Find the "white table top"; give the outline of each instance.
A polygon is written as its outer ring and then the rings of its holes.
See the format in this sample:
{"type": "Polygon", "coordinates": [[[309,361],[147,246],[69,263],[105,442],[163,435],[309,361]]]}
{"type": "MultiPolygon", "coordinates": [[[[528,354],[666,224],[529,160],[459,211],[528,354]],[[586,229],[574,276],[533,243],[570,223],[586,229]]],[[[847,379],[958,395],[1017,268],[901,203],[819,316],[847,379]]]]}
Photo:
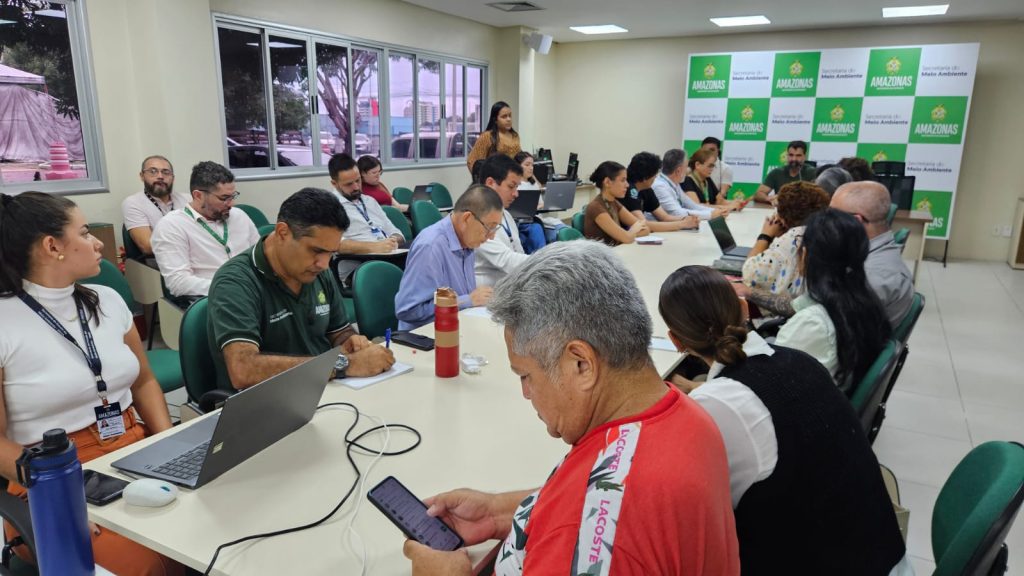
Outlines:
{"type": "MultiPolygon", "coordinates": [[[[397,360],[415,366],[411,373],[356,391],[331,382],[322,402],[352,402],[368,414],[415,427],[422,435],[422,445],[406,455],[383,458],[366,478],[366,490],[388,475],[394,475],[421,498],[464,485],[489,492],[539,487],[569,448],[560,440],[549,437],[510,370],[500,327],[485,317],[461,312],[460,351],[483,355],[490,361],[481,374],[439,379],[433,375],[433,353],[393,345],[397,360]]],[[[319,411],[308,425],[196,491],[182,490],[178,500],[164,508],[150,509],[130,506],[119,500],[104,507],[89,506],[90,519],[202,572],[219,544],[244,536],[299,525],[318,519],[335,506],[354,480],[342,438],[353,418],[351,411],[332,408],[319,411]]],[[[246,575],[300,573],[311,575],[356,574],[361,559],[344,542],[349,518],[358,497],[354,494],[337,515],[325,524],[302,532],[243,544],[223,550],[213,573],[246,575]]],[[[635,275],[654,322],[655,336],[665,336],[665,325],[657,313],[657,297],[662,282],[674,269],[687,264],[709,264],[722,253],[704,222],[700,232],[659,233],[666,241],[660,246],[623,245],[615,249],[635,275]]],[[[361,502],[355,527],[366,546],[369,574],[408,574],[411,566],[401,553],[404,536],[368,502],[361,502]]],[[[768,210],[749,208],[728,218],[737,243],[751,245],[768,210]]],[[[88,463],[85,467],[118,476],[109,463],[155,440],[151,438],[123,450],[88,463]]],[[[678,357],[674,352],[651,351],[659,371],[667,370],[678,357]]],[[[409,445],[412,438],[408,433],[392,432],[391,451],[409,445]]],[[[355,456],[364,474],[372,458],[355,456]]],[[[374,425],[364,417],[356,432],[374,425]]],[[[367,439],[367,446],[379,446],[374,439],[367,439]]],[[[432,336],[432,327],[420,331],[432,336]]]]}

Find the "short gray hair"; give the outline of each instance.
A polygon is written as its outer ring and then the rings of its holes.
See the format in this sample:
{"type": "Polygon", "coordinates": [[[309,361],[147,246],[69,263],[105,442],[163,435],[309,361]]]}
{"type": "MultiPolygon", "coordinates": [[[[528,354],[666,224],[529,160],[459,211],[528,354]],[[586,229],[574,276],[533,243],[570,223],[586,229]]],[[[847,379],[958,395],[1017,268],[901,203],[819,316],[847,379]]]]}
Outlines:
{"type": "Polygon", "coordinates": [[[633,276],[607,245],[592,241],[579,240],[571,242],[556,242],[535,253],[516,271],[498,283],[488,307],[494,320],[504,324],[511,336],[513,353],[535,359],[549,375],[553,375],[556,364],[567,344],[573,340],[584,340],[594,349],[597,355],[613,369],[640,368],[651,364],[648,348],[652,334],[652,321],[633,276]]]}
{"type": "Polygon", "coordinates": [[[667,175],[672,173],[680,166],[687,162],[687,155],[685,150],[676,148],[666,151],[662,158],[662,173],[667,175]]]}
{"type": "Polygon", "coordinates": [[[833,166],[824,170],[816,179],[815,183],[829,194],[830,197],[834,195],[836,189],[842,185],[853,181],[853,177],[848,171],[841,167],[837,166],[833,166]]]}

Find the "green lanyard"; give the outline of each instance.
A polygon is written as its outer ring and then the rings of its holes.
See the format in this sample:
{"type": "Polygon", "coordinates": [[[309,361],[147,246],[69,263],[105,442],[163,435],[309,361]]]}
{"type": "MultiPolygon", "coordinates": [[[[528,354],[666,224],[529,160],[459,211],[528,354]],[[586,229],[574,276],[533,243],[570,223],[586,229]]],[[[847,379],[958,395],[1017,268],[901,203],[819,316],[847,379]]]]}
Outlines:
{"type": "Polygon", "coordinates": [[[206,223],[204,218],[197,218],[187,205],[184,210],[191,218],[195,220],[219,243],[224,247],[226,254],[230,256],[231,250],[228,244],[228,226],[226,220],[223,223],[223,238],[220,236],[206,223]]]}

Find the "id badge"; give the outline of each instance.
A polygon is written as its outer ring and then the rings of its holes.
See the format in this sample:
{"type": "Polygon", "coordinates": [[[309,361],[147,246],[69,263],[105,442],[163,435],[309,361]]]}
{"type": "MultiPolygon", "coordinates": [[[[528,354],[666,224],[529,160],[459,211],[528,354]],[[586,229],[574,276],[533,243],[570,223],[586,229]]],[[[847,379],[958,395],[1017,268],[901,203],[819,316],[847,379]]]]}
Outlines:
{"type": "Polygon", "coordinates": [[[97,427],[99,434],[101,440],[105,440],[123,435],[126,431],[119,402],[114,402],[105,406],[101,405],[94,408],[96,415],[97,427]]]}

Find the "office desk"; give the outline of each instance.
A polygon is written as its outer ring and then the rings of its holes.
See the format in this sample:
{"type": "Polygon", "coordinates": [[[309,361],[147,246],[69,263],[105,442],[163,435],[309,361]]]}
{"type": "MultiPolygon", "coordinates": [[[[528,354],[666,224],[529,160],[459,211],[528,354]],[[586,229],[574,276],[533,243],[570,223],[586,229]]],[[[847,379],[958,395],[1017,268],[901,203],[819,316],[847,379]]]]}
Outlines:
{"type": "MultiPolygon", "coordinates": [[[[351,402],[369,414],[414,427],[422,433],[422,445],[409,454],[382,459],[367,478],[367,489],[389,475],[394,475],[420,497],[463,486],[494,492],[540,486],[569,448],[561,440],[550,438],[528,400],[523,399],[517,377],[509,369],[501,327],[474,312],[461,312],[460,351],[484,355],[490,361],[481,374],[437,380],[433,373],[433,354],[393,345],[397,360],[413,365],[415,371],[356,392],[336,383],[329,383],[322,402],[351,402]]],[[[104,507],[89,506],[90,519],[198,570],[205,569],[217,545],[246,535],[304,524],[323,516],[339,501],[354,479],[342,439],[353,417],[350,411],[330,407],[316,414],[311,423],[197,491],[182,490],[178,500],[167,507],[154,509],[129,507],[121,500],[104,507]]],[[[251,575],[301,573],[305,575],[355,574],[360,558],[345,545],[346,525],[356,502],[355,494],[336,516],[320,527],[294,534],[242,544],[223,551],[214,573],[251,575]]],[[[635,273],[655,326],[655,335],[665,336],[664,324],[657,315],[657,295],[662,281],[677,267],[689,263],[708,264],[721,253],[709,231],[662,233],[665,243],[659,246],[624,245],[615,250],[635,273]]],[[[408,574],[411,566],[401,553],[404,536],[367,502],[362,502],[355,527],[366,544],[369,574],[408,574]]],[[[738,243],[749,244],[755,237],[768,210],[749,209],[728,219],[738,243]]],[[[150,442],[153,438],[89,463],[85,467],[117,476],[109,463],[150,442]]],[[[668,369],[678,356],[673,352],[651,351],[659,373],[668,369]]],[[[393,432],[391,450],[409,445],[411,435],[393,432]]],[[[372,458],[356,456],[364,473],[372,458]]],[[[357,432],[375,424],[363,419],[357,432]]],[[[419,331],[432,337],[431,326],[419,331]]]]}
{"type": "Polygon", "coordinates": [[[898,210],[891,227],[893,232],[903,228],[908,228],[910,233],[903,251],[904,258],[912,261],[912,278],[916,285],[919,264],[923,259],[927,228],[934,218],[929,210],[898,210]]]}

